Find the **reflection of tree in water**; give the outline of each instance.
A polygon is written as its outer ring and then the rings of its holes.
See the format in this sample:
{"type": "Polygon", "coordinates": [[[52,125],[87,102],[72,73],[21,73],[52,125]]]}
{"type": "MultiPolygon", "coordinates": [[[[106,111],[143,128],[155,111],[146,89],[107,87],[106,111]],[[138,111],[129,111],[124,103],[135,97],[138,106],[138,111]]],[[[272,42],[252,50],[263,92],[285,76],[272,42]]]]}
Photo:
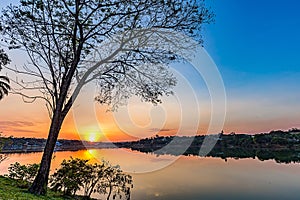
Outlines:
{"type": "MultiPolygon", "coordinates": [[[[214,147],[206,156],[211,157],[219,157],[223,159],[230,158],[240,159],[241,158],[256,158],[263,161],[272,159],[279,163],[283,163],[300,162],[300,129],[292,129],[288,131],[272,131],[269,133],[265,133],[253,135],[230,133],[232,134],[220,134],[220,136],[214,147]]],[[[143,152],[148,153],[152,152],[158,155],[166,154],[175,155],[181,155],[180,150],[180,142],[176,145],[168,145],[175,138],[174,136],[164,137],[157,136],[153,138],[148,138],[135,142],[121,144],[122,147],[126,147],[143,152]],[[157,151],[163,148],[164,146],[164,151],[157,151]]],[[[205,136],[195,136],[190,146],[185,151],[182,155],[190,155],[199,156],[199,152],[204,140],[205,136]]],[[[181,141],[182,145],[190,137],[177,137],[177,141],[181,141]]]]}

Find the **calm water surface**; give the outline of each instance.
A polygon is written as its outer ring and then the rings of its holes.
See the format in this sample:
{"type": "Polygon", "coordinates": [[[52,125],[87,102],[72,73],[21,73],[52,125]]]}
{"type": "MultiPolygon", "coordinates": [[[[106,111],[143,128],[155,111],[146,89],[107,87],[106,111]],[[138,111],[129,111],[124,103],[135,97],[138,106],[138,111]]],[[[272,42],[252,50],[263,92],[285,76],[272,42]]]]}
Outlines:
{"type": "MultiPolygon", "coordinates": [[[[204,158],[192,156],[188,157],[184,156],[179,157],[168,155],[159,156],[123,149],[99,149],[95,150],[85,150],[73,152],[56,152],[51,168],[52,172],[57,168],[63,159],[74,158],[80,158],[89,159],[93,162],[100,162],[102,158],[109,161],[113,164],[119,164],[124,171],[128,172],[132,175],[134,187],[131,194],[133,200],[148,199],[172,200],[191,199],[277,199],[300,199],[300,164],[279,164],[274,161],[260,161],[256,159],[228,159],[227,162],[219,158],[204,158]]],[[[8,158],[0,164],[0,173],[3,174],[7,173],[7,169],[10,164],[18,161],[22,164],[35,163],[39,163],[42,153],[28,153],[26,154],[10,154],[8,158]]],[[[96,195],[94,197],[101,197],[96,195]]]]}

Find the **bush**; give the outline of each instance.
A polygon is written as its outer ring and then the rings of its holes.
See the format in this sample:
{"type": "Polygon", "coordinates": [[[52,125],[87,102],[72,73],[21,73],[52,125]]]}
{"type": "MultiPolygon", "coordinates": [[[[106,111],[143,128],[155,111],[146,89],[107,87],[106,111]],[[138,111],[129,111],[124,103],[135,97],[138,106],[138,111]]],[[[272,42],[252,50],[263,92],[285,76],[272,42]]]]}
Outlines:
{"type": "Polygon", "coordinates": [[[111,166],[108,162],[104,162],[104,166],[105,168],[103,176],[97,186],[97,192],[101,194],[107,194],[107,200],[109,200],[112,194],[113,199],[116,199],[117,195],[120,199],[123,199],[122,195],[126,195],[125,196],[126,199],[130,199],[130,190],[133,186],[132,182],[132,178],[130,175],[123,173],[123,172],[118,165],[116,166],[111,166]]]}
{"type": "Polygon", "coordinates": [[[8,173],[9,171],[8,177],[14,179],[18,181],[20,187],[29,187],[30,183],[32,183],[34,179],[37,174],[39,167],[39,165],[38,164],[34,164],[22,165],[20,163],[16,162],[16,163],[10,165],[9,169],[8,167],[8,173]]]}
{"type": "Polygon", "coordinates": [[[61,168],[59,169],[51,176],[50,181],[50,186],[53,190],[57,191],[61,191],[66,195],[75,195],[78,190],[82,187],[83,187],[83,180],[85,176],[85,175],[89,175],[86,172],[86,167],[88,160],[78,159],[79,158],[74,159],[72,158],[69,160],[64,160],[61,164],[61,168]]]}
{"type": "Polygon", "coordinates": [[[85,197],[90,198],[91,194],[96,192],[102,194],[107,194],[107,200],[112,196],[114,200],[118,195],[121,199],[123,193],[128,200],[130,197],[130,188],[133,188],[132,182],[132,178],[130,175],[123,173],[119,166],[113,166],[108,162],[104,161],[100,164],[89,164],[87,160],[79,159],[77,158],[73,159],[72,156],[70,160],[65,160],[61,163],[61,167],[51,176],[50,181],[50,186],[53,190],[58,191],[62,191],[66,195],[75,195],[78,190],[82,189],[85,197]]]}

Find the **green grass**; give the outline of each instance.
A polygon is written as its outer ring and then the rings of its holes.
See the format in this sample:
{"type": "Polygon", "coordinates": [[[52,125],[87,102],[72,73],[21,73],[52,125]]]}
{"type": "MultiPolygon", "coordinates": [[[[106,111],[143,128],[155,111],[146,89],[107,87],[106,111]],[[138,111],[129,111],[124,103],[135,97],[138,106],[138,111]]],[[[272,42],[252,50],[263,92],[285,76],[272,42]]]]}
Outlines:
{"type": "Polygon", "coordinates": [[[1,176],[0,177],[0,200],[52,200],[58,200],[69,199],[65,197],[63,197],[58,193],[48,190],[48,192],[46,196],[36,196],[32,194],[28,193],[27,189],[23,189],[18,187],[18,183],[15,180],[1,176]]]}

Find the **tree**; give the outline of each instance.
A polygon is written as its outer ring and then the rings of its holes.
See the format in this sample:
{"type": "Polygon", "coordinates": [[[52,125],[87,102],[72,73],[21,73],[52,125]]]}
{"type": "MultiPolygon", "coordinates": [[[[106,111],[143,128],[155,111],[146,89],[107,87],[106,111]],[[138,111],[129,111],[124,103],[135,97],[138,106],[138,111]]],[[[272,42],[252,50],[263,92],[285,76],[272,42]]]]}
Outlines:
{"type": "MultiPolygon", "coordinates": [[[[0,100],[4,98],[4,95],[8,95],[9,89],[10,91],[9,79],[8,77],[0,75],[0,100]]],[[[2,48],[1,50],[0,48],[0,72],[2,69],[2,67],[8,64],[9,64],[10,61],[7,55],[2,48]]],[[[5,143],[10,138],[7,138],[1,137],[1,131],[0,133],[0,151],[1,151],[5,143]]],[[[3,154],[0,154],[0,163],[7,158],[7,156],[3,154]]],[[[2,29],[0,23],[0,30],[2,29]]]]}
{"type": "Polygon", "coordinates": [[[3,95],[8,95],[8,93],[10,89],[9,83],[9,79],[5,76],[0,76],[0,100],[5,96],[3,95]]]}
{"type": "Polygon", "coordinates": [[[66,195],[75,195],[78,190],[83,186],[83,180],[86,178],[84,177],[89,175],[90,174],[86,173],[87,164],[88,160],[86,160],[75,158],[76,159],[71,158],[70,160],[64,160],[61,164],[61,168],[56,171],[51,177],[50,182],[51,183],[50,187],[56,191],[61,191],[66,195]]]}
{"type": "Polygon", "coordinates": [[[30,183],[33,181],[38,171],[39,166],[38,164],[34,164],[22,165],[20,163],[16,162],[16,163],[10,165],[9,169],[8,167],[8,173],[9,171],[8,177],[14,179],[18,181],[19,186],[28,188],[30,183]]]}
{"type": "Polygon", "coordinates": [[[103,160],[101,164],[94,163],[93,165],[91,164],[87,164],[84,171],[85,171],[85,175],[82,182],[83,184],[84,197],[85,196],[89,198],[90,198],[91,194],[96,191],[96,187],[100,184],[101,184],[101,180],[104,178],[106,169],[108,169],[106,166],[106,162],[103,160]]]}
{"type": "Polygon", "coordinates": [[[122,200],[122,194],[124,194],[126,198],[126,199],[130,199],[130,190],[133,186],[132,182],[132,178],[130,175],[123,173],[123,172],[118,165],[114,166],[111,166],[111,164],[107,162],[104,162],[105,169],[102,178],[97,186],[97,190],[100,194],[105,193],[103,194],[107,194],[107,200],[109,200],[112,194],[114,200],[118,195],[122,200]]]}
{"type": "MultiPolygon", "coordinates": [[[[3,99],[4,95],[8,95],[8,93],[10,89],[9,81],[8,77],[4,76],[1,76],[0,74],[0,100],[3,99]]],[[[2,68],[2,67],[8,64],[9,64],[10,61],[7,55],[2,48],[1,50],[0,48],[0,72],[2,68]]],[[[0,31],[1,29],[1,24],[0,26],[0,31]]]]}
{"type": "Polygon", "coordinates": [[[82,88],[90,82],[96,81],[100,94],[94,99],[100,103],[111,105],[112,110],[116,109],[118,105],[123,104],[132,95],[137,95],[143,100],[156,104],[161,102],[161,95],[172,95],[172,89],[177,81],[165,64],[181,60],[180,56],[174,55],[172,49],[192,49],[192,44],[188,44],[173,36],[171,31],[176,31],[196,39],[200,44],[201,40],[200,30],[203,24],[212,21],[213,15],[205,6],[203,0],[135,0],[131,1],[117,0],[109,0],[105,1],[99,0],[90,1],[86,0],[21,0],[21,4],[17,6],[10,6],[5,9],[1,18],[2,23],[6,25],[3,29],[11,48],[21,48],[26,50],[31,62],[22,69],[18,68],[12,69],[14,72],[31,77],[29,82],[15,80],[21,89],[26,89],[39,91],[39,95],[30,96],[24,92],[16,92],[27,98],[32,98],[32,101],[39,98],[46,101],[51,121],[49,132],[38,174],[30,189],[31,194],[46,194],[47,184],[52,154],[62,125],[65,118],[82,88]],[[98,56],[94,56],[91,52],[95,52],[98,56]]]}
{"type": "Polygon", "coordinates": [[[102,160],[102,163],[89,164],[87,160],[76,158],[75,159],[71,157],[71,159],[67,160],[63,160],[59,169],[51,176],[50,181],[50,186],[53,190],[58,191],[62,191],[66,195],[75,195],[78,190],[83,189],[85,198],[89,199],[92,193],[97,192],[101,194],[107,194],[107,200],[113,195],[114,199],[118,194],[121,200],[123,193],[127,199],[130,199],[130,190],[133,186],[132,182],[132,178],[130,175],[123,173],[119,166],[112,166],[109,162],[102,160]]]}

